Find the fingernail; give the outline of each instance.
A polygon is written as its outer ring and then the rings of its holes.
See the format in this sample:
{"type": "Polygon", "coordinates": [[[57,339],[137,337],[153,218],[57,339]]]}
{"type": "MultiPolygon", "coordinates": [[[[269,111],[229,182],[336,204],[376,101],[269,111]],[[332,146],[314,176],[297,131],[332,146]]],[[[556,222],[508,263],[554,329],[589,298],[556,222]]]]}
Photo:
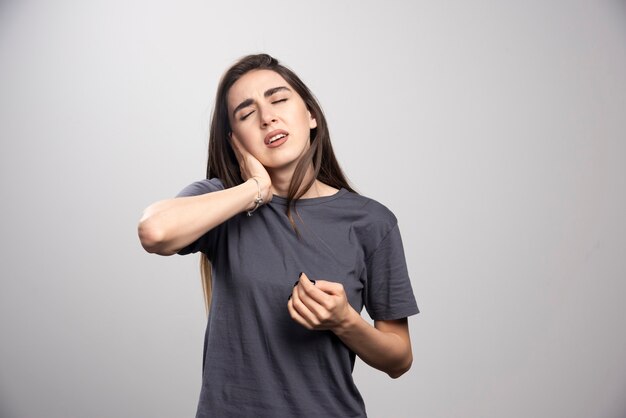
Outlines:
{"type": "MultiPolygon", "coordinates": [[[[314,284],[317,282],[314,279],[308,278],[311,283],[314,284]]],[[[302,271],[299,275],[299,279],[301,278],[304,273],[302,271]]],[[[299,280],[294,283],[294,288],[299,282],[299,280]]]]}
{"type": "Polygon", "coordinates": [[[298,278],[302,278],[300,277],[305,273],[301,272],[300,273],[298,277],[298,278]]]}
{"type": "Polygon", "coordinates": [[[290,294],[288,298],[288,301],[291,299],[292,295],[290,294]]]}

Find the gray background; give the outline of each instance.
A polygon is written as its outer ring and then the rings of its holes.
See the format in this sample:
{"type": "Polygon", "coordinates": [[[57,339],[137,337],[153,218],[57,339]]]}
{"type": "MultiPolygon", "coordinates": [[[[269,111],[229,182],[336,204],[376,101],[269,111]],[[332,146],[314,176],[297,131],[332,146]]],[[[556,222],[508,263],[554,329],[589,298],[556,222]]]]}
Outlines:
{"type": "Polygon", "coordinates": [[[315,92],[327,113],[338,158],[359,191],[386,204],[399,218],[415,292],[423,313],[410,319],[414,356],[413,370],[396,381],[358,361],[354,372],[372,417],[626,417],[626,158],[626,7],[623,1],[320,1],[316,2],[254,1],[10,1],[0,2],[1,251],[0,256],[0,416],[4,418],[141,417],[191,417],[199,394],[204,313],[196,256],[162,258],[142,252],[135,232],[143,208],[204,176],[209,115],[218,78],[235,59],[250,52],[269,51],[295,70],[315,92]]]}

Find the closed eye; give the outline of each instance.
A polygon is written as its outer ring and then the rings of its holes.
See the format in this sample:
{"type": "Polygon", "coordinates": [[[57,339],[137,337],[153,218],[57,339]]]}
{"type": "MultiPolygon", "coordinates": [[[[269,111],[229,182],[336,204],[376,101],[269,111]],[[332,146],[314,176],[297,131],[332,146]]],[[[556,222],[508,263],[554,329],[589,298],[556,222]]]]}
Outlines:
{"type": "Polygon", "coordinates": [[[282,98],[284,99],[280,99],[278,100],[272,101],[272,104],[278,104],[276,103],[286,102],[287,100],[287,98],[282,98]]]}
{"type": "Polygon", "coordinates": [[[246,120],[248,117],[254,113],[254,110],[251,111],[241,116],[240,119],[242,121],[246,120]]]}

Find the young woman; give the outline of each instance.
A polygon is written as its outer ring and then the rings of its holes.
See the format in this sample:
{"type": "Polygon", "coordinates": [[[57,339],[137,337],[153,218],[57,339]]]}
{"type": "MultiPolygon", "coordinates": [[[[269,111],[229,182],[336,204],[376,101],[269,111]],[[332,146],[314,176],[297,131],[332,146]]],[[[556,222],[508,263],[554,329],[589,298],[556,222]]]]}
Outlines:
{"type": "Polygon", "coordinates": [[[351,377],[356,356],[395,379],[411,368],[412,356],[407,317],[418,312],[408,275],[397,219],[386,207],[353,191],[335,160],[323,111],[310,91],[294,73],[267,54],[245,56],[225,73],[218,88],[210,133],[207,178],[189,185],[175,198],[154,203],[146,209],[138,227],[141,243],[148,252],[164,255],[203,252],[205,284],[209,312],[204,351],[203,378],[197,417],[366,417],[365,405],[351,377]],[[374,327],[359,316],[364,305],[374,321],[374,327]]]}

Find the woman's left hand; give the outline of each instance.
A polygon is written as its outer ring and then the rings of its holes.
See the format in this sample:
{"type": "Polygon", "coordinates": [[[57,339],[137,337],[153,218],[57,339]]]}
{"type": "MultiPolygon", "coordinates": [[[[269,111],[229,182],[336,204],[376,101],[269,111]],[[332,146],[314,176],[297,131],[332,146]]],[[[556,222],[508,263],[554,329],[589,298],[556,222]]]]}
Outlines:
{"type": "Polygon", "coordinates": [[[412,361],[412,354],[407,319],[375,321],[374,327],[365,321],[355,309],[348,303],[345,291],[342,284],[320,280],[312,282],[303,273],[294,287],[288,302],[288,309],[293,320],[310,330],[330,330],[351,350],[365,362],[374,367],[387,373],[390,377],[397,378],[409,369],[412,361]]]}
{"type": "Polygon", "coordinates": [[[292,319],[308,329],[315,330],[333,330],[345,326],[355,311],[348,302],[346,294],[342,284],[323,280],[318,280],[313,282],[303,273],[294,287],[290,298],[288,302],[288,309],[292,319]]]}

